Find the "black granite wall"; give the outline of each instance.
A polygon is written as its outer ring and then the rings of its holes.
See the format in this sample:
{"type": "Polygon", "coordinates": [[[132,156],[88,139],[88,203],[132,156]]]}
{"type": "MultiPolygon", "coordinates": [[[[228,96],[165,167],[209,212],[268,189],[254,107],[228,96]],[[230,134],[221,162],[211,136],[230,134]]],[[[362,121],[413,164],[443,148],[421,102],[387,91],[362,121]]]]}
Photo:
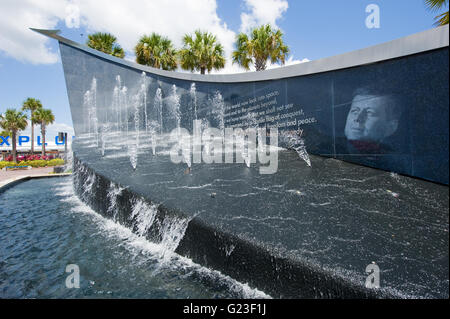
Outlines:
{"type": "Polygon", "coordinates": [[[103,59],[60,42],[60,48],[76,136],[87,132],[89,116],[84,99],[86,92],[92,88],[92,80],[96,78],[96,97],[95,103],[98,125],[109,123],[112,129],[118,117],[114,108],[114,89],[119,74],[121,88],[126,87],[128,112],[121,114],[131,131],[135,128],[134,118],[133,97],[137,96],[145,78],[145,106],[141,111],[139,126],[144,130],[146,121],[162,121],[164,132],[169,132],[177,125],[171,110],[174,87],[180,103],[181,126],[191,130],[193,118],[207,119],[212,127],[220,127],[221,118],[217,116],[217,105],[223,102],[224,108],[223,124],[227,127],[245,127],[249,124],[248,113],[260,126],[278,127],[279,131],[301,131],[308,153],[330,157],[445,184],[449,183],[449,122],[448,47],[367,65],[317,74],[267,81],[235,83],[217,83],[195,82],[195,103],[192,94],[192,83],[184,80],[174,79],[148,73],[143,76],[141,71],[103,59]],[[155,95],[159,87],[162,95],[162,120],[158,118],[160,113],[155,107],[155,95]]]}

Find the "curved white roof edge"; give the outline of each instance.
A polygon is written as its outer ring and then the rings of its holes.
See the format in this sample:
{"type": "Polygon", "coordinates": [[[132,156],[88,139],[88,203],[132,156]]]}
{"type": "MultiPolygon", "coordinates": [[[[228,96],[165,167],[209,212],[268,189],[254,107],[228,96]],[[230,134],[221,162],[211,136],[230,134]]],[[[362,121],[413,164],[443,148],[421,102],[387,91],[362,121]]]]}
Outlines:
{"type": "Polygon", "coordinates": [[[58,35],[59,30],[46,30],[30,28],[31,30],[55,39],[62,43],[84,51],[104,59],[138,70],[174,79],[185,80],[196,82],[216,82],[227,83],[246,82],[272,80],[324,72],[364,65],[415,54],[449,46],[449,26],[445,25],[380,44],[338,55],[293,65],[257,72],[250,72],[231,74],[209,74],[205,75],[190,73],[183,73],[171,71],[166,71],[142,65],[106,54],[70,40],[58,35]]]}

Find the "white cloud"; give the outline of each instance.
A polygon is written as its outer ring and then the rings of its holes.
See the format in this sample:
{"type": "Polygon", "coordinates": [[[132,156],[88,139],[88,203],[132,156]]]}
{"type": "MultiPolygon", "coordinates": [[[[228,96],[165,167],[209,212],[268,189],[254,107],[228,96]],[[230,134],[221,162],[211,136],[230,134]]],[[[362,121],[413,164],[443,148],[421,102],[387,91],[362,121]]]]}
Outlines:
{"type": "Polygon", "coordinates": [[[97,31],[110,32],[116,36],[120,45],[128,52],[127,56],[132,55],[135,44],[142,35],[156,32],[168,37],[173,41],[176,47],[181,47],[183,34],[192,32],[197,29],[210,32],[216,35],[219,41],[224,47],[228,63],[222,72],[229,72],[238,68],[231,66],[231,55],[236,34],[218,17],[216,0],[174,0],[140,1],[138,5],[134,5],[127,1],[97,0],[95,1],[79,1],[81,16],[81,24],[86,26],[89,32],[97,31]]]}
{"type": "MultiPolygon", "coordinates": [[[[287,10],[289,6],[287,0],[244,0],[245,5],[247,12],[243,12],[241,15],[241,21],[240,32],[247,33],[247,34],[254,28],[266,24],[270,24],[273,28],[278,29],[277,21],[282,18],[283,15],[287,10]]],[[[304,62],[303,60],[293,60],[292,55],[284,65],[289,65],[304,62]]],[[[278,64],[273,64],[269,61],[267,61],[267,69],[272,69],[282,66],[278,64]]],[[[255,71],[254,65],[250,65],[250,71],[255,71]]]]}
{"type": "Polygon", "coordinates": [[[59,132],[67,132],[68,136],[70,136],[70,137],[75,135],[73,127],[64,123],[53,123],[46,128],[46,134],[48,134],[50,136],[57,136],[59,132]]]}
{"type": "MultiPolygon", "coordinates": [[[[64,21],[68,28],[86,27],[88,33],[95,32],[110,32],[116,36],[120,45],[127,51],[127,57],[133,56],[133,49],[141,35],[156,32],[166,36],[173,40],[176,47],[180,47],[182,43],[182,37],[185,33],[200,29],[215,34],[224,47],[228,61],[230,59],[236,34],[218,17],[216,0],[137,0],[133,1],[113,0],[48,0],[44,1],[34,0],[1,0],[0,5],[0,50],[19,60],[34,63],[57,63],[57,53],[50,51],[48,46],[49,40],[29,30],[29,27],[48,29],[56,28],[58,21],[64,21]]],[[[235,69],[230,66],[230,61],[226,66],[235,69]]]]}
{"type": "MultiPolygon", "coordinates": [[[[59,132],[67,132],[70,137],[75,135],[73,127],[67,124],[63,123],[59,123],[55,122],[56,123],[51,124],[46,127],[46,136],[47,136],[54,139],[54,137],[58,135],[59,132]]],[[[20,132],[20,135],[24,135],[31,136],[31,124],[30,120],[28,120],[28,124],[25,130],[20,132]]],[[[34,132],[35,136],[41,135],[40,125],[39,124],[35,124],[34,128],[34,132]]]]}
{"type": "MultiPolygon", "coordinates": [[[[278,29],[277,22],[287,10],[289,6],[287,0],[244,0],[248,12],[241,13],[241,21],[240,32],[248,33],[253,28],[265,24],[269,24],[273,27],[278,29]]],[[[285,66],[307,62],[311,61],[306,58],[300,60],[296,59],[292,56],[290,56],[284,65],[285,66]]],[[[272,64],[269,59],[266,69],[274,69],[283,66],[279,64],[272,64]]],[[[250,71],[255,71],[254,65],[251,64],[250,71]]]]}
{"type": "Polygon", "coordinates": [[[267,64],[267,69],[272,69],[277,68],[282,66],[286,66],[303,63],[311,61],[309,59],[305,58],[300,60],[292,58],[294,57],[292,56],[290,57],[289,57],[287,61],[286,60],[284,65],[276,64],[272,64],[269,60],[267,64]]]}
{"type": "Polygon", "coordinates": [[[288,4],[287,0],[244,0],[246,7],[249,12],[241,14],[241,23],[240,32],[248,33],[252,28],[264,24],[269,24],[276,28],[278,28],[276,23],[288,9],[288,4]]]}
{"type": "Polygon", "coordinates": [[[68,28],[79,28],[80,26],[80,11],[79,7],[78,2],[74,3],[70,3],[66,6],[65,11],[66,15],[65,19],[65,23],[68,28]]]}
{"type": "MultiPolygon", "coordinates": [[[[87,32],[110,32],[116,36],[119,44],[126,50],[126,59],[134,60],[134,47],[141,35],[156,32],[171,38],[176,47],[181,47],[183,34],[199,29],[211,32],[216,35],[219,41],[224,47],[227,63],[225,69],[212,73],[230,73],[245,72],[241,67],[231,64],[231,55],[233,50],[236,33],[228,28],[225,22],[218,17],[216,0],[137,0],[131,1],[111,0],[0,0],[0,51],[19,60],[36,64],[43,64],[56,63],[58,59],[58,53],[50,50],[49,45],[52,40],[31,31],[28,27],[47,29],[55,29],[59,22],[63,22],[69,28],[86,28],[87,32]]],[[[254,25],[269,23],[275,26],[277,21],[288,8],[287,0],[244,0],[248,12],[241,15],[242,22],[241,29],[247,29],[254,25]]]]}
{"type": "Polygon", "coordinates": [[[66,2],[59,0],[48,0],[44,1],[34,0],[2,0],[0,3],[0,50],[10,56],[18,60],[28,62],[35,64],[42,64],[54,63],[58,61],[58,56],[56,52],[52,52],[48,46],[48,40],[43,37],[38,35],[28,28],[32,27],[46,29],[51,29],[56,27],[57,23],[64,15],[66,2]]]}

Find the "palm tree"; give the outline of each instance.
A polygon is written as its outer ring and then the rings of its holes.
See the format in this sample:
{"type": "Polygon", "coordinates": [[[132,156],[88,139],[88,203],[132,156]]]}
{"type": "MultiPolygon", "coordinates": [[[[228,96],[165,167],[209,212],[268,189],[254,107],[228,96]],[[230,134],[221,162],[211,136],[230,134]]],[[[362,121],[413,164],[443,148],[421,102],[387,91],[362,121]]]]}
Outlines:
{"type": "Polygon", "coordinates": [[[183,38],[183,47],[179,52],[180,64],[183,69],[192,71],[200,71],[201,74],[205,74],[205,71],[211,72],[212,69],[218,70],[225,67],[225,63],[224,50],[222,45],[217,40],[215,36],[210,33],[197,30],[195,32],[195,38],[187,33],[183,38]]]}
{"type": "Polygon", "coordinates": [[[273,30],[269,23],[258,28],[254,28],[251,32],[251,39],[246,34],[242,33],[238,34],[236,40],[236,49],[232,54],[233,63],[236,63],[248,70],[250,69],[250,64],[254,63],[256,71],[261,71],[266,69],[266,65],[269,58],[272,63],[279,63],[284,64],[287,56],[289,52],[289,48],[285,45],[282,38],[283,34],[280,30],[273,30]]]}
{"type": "Polygon", "coordinates": [[[113,34],[107,33],[98,32],[87,36],[88,38],[86,45],[93,49],[101,51],[107,54],[112,55],[119,58],[124,58],[125,54],[123,49],[116,42],[116,38],[113,34]]]}
{"type": "Polygon", "coordinates": [[[140,64],[147,65],[155,68],[172,71],[177,68],[176,51],[172,44],[171,40],[153,32],[150,36],[145,35],[141,37],[138,43],[135,47],[136,62],[140,64]]]}
{"type": "Polygon", "coordinates": [[[11,137],[11,132],[10,132],[7,130],[3,130],[0,132],[0,136],[7,137],[7,136],[11,137]]]}
{"type": "Polygon", "coordinates": [[[11,134],[12,138],[12,148],[13,162],[17,162],[16,150],[16,146],[17,134],[20,131],[25,129],[28,123],[26,114],[23,113],[14,109],[7,109],[5,113],[0,116],[0,126],[7,132],[11,134]]]}
{"type": "MultiPolygon", "coordinates": [[[[430,11],[436,12],[448,6],[448,0],[425,0],[425,3],[430,11]]],[[[449,24],[449,11],[447,11],[435,17],[437,20],[434,24],[438,26],[442,26],[448,24],[449,24]]]]}
{"type": "Polygon", "coordinates": [[[43,107],[41,102],[37,99],[31,98],[26,98],[28,99],[23,102],[22,110],[29,110],[31,114],[30,113],[31,123],[31,154],[34,154],[34,125],[33,118],[34,112],[38,109],[43,107]]]}
{"type": "Polygon", "coordinates": [[[34,116],[32,120],[37,123],[41,124],[42,145],[42,156],[45,156],[45,142],[46,126],[49,124],[53,123],[55,119],[55,117],[50,109],[46,109],[40,108],[34,112],[34,116]]]}

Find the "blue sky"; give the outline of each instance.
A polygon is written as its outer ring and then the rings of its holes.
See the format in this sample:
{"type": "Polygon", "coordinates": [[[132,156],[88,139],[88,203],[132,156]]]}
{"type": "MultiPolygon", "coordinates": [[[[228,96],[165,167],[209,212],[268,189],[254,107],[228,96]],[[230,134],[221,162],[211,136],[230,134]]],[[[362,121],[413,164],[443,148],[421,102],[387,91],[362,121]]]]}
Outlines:
{"type": "MultiPolygon", "coordinates": [[[[227,54],[232,52],[234,35],[263,23],[270,23],[284,31],[284,39],[291,51],[289,64],[327,57],[377,44],[433,28],[435,13],[427,11],[423,0],[329,0],[321,1],[285,0],[174,0],[137,1],[91,0],[49,0],[37,2],[30,0],[0,0],[0,114],[8,108],[20,108],[23,101],[28,97],[39,98],[45,107],[53,110],[57,123],[55,130],[67,129],[72,123],[61,63],[57,43],[31,31],[28,27],[61,29],[63,36],[78,42],[86,42],[87,34],[95,31],[110,32],[117,36],[120,44],[127,50],[127,59],[133,59],[132,47],[140,35],[154,31],[169,36],[178,46],[183,33],[199,28],[214,32],[225,47],[227,54]],[[368,4],[377,4],[380,9],[380,29],[368,29],[364,23],[368,15],[365,11],[368,4]]],[[[244,72],[235,66],[227,65],[225,72],[244,72]]]]}

